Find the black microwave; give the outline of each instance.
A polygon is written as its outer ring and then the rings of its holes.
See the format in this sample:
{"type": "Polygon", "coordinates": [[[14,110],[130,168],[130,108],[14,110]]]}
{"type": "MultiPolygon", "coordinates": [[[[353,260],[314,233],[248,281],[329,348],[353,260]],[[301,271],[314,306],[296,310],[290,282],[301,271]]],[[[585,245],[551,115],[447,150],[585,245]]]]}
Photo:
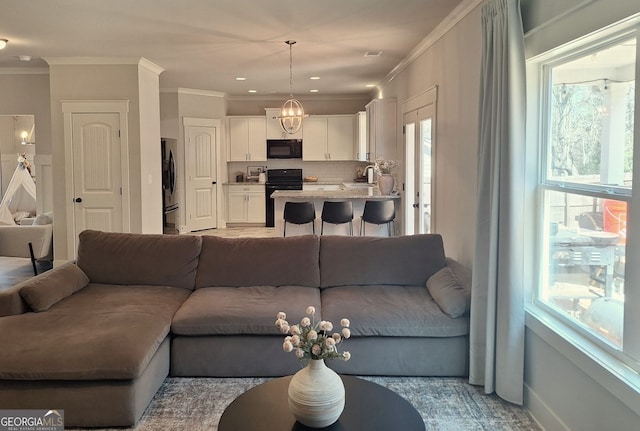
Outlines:
{"type": "Polygon", "coordinates": [[[302,139],[267,139],[267,159],[302,159],[302,139]]]}

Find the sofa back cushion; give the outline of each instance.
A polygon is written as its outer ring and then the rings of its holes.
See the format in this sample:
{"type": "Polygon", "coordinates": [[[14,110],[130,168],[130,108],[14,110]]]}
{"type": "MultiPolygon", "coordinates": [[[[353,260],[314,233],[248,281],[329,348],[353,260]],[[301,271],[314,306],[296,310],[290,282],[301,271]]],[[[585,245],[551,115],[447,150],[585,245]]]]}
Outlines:
{"type": "Polygon", "coordinates": [[[158,285],[194,289],[195,279],[202,242],[201,237],[192,235],[175,235],[111,233],[87,230],[80,233],[77,260],[78,267],[84,271],[93,283],[124,285],[158,285]]]}
{"type": "Polygon", "coordinates": [[[202,236],[203,241],[196,281],[196,288],[209,287],[282,286],[305,286],[318,287],[320,280],[318,263],[319,253],[319,239],[315,236],[302,236],[282,238],[222,238],[210,236],[202,236]]]}
{"type": "Polygon", "coordinates": [[[320,255],[321,287],[327,287],[349,285],[385,285],[424,286],[429,277],[445,266],[445,256],[442,237],[436,234],[426,234],[386,238],[372,237],[350,237],[328,236],[321,238],[320,255]]]}

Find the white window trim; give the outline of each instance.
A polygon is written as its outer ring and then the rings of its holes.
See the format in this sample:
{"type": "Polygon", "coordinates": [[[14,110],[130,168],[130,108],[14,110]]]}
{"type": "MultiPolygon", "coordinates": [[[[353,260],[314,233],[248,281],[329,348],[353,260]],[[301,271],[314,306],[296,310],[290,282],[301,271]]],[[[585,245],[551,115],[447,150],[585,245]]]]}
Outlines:
{"type": "MultiPolygon", "coordinates": [[[[539,284],[537,274],[542,254],[542,244],[537,233],[542,231],[541,223],[538,219],[538,204],[541,200],[540,194],[544,189],[565,192],[574,192],[600,195],[600,190],[585,190],[580,187],[562,187],[561,182],[548,180],[539,169],[545,169],[539,161],[545,157],[543,149],[538,146],[541,134],[547,133],[538,127],[529,127],[527,134],[527,156],[530,161],[535,160],[535,168],[528,172],[527,176],[529,194],[526,201],[531,214],[536,213],[536,217],[527,219],[524,224],[527,248],[525,253],[533,264],[524,270],[528,279],[536,281],[527,287],[527,296],[531,299],[525,306],[526,315],[525,326],[561,354],[565,358],[588,375],[620,401],[640,416],[640,369],[635,370],[625,363],[628,357],[612,348],[604,347],[606,343],[599,341],[595,335],[585,336],[577,324],[563,318],[557,313],[551,312],[546,304],[540,304],[537,299],[537,291],[539,284]],[[544,186],[539,183],[541,178],[545,179],[544,186]]],[[[636,15],[621,22],[562,46],[528,60],[527,69],[527,95],[537,95],[529,98],[527,124],[541,124],[540,119],[544,113],[543,108],[546,104],[542,83],[545,78],[542,64],[551,64],[550,59],[570,53],[576,54],[589,48],[575,50],[575,43],[591,44],[604,38],[615,38],[623,34],[631,34],[634,27],[639,34],[640,15],[636,15]]],[[[609,197],[630,202],[631,198],[623,189],[609,197]]],[[[635,128],[636,138],[640,133],[640,124],[636,121],[635,128]]],[[[640,69],[640,58],[636,58],[637,69],[640,69]]],[[[640,167],[634,159],[634,165],[640,173],[640,167]]],[[[640,108],[637,104],[636,109],[636,119],[640,108]]]]}

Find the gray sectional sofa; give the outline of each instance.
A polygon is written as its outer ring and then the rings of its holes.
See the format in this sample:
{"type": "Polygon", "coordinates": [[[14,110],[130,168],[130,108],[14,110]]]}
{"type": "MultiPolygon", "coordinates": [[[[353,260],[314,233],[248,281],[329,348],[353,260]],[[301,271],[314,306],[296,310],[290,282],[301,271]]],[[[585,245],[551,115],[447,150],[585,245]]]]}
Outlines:
{"type": "Polygon", "coordinates": [[[300,366],[294,355],[282,351],[282,338],[274,324],[277,312],[286,311],[290,322],[301,320],[308,305],[316,306],[318,317],[335,323],[345,316],[351,320],[352,337],[342,347],[353,355],[349,362],[332,361],[328,364],[344,374],[387,375],[462,376],[468,373],[468,313],[470,293],[470,271],[445,256],[440,235],[420,235],[389,238],[318,236],[226,239],[217,237],[145,235],[86,231],[80,234],[77,262],[65,264],[0,293],[0,405],[4,408],[64,408],[66,425],[87,427],[110,426],[130,426],[136,423],[166,376],[277,376],[295,373],[300,366]]]}

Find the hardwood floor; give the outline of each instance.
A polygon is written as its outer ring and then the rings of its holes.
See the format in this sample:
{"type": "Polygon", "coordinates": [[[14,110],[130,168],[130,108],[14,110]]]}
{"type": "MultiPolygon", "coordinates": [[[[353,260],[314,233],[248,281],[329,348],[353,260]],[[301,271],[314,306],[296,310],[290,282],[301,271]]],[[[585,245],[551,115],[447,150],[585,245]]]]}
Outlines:
{"type": "MultiPolygon", "coordinates": [[[[0,290],[11,287],[29,278],[33,277],[33,270],[30,260],[25,258],[0,257],[0,290]]],[[[257,227],[233,227],[231,228],[213,229],[190,233],[193,235],[208,235],[232,238],[243,237],[272,237],[276,236],[275,228],[257,227]]],[[[51,268],[51,265],[46,263],[37,263],[38,273],[43,272],[51,268]]]]}

